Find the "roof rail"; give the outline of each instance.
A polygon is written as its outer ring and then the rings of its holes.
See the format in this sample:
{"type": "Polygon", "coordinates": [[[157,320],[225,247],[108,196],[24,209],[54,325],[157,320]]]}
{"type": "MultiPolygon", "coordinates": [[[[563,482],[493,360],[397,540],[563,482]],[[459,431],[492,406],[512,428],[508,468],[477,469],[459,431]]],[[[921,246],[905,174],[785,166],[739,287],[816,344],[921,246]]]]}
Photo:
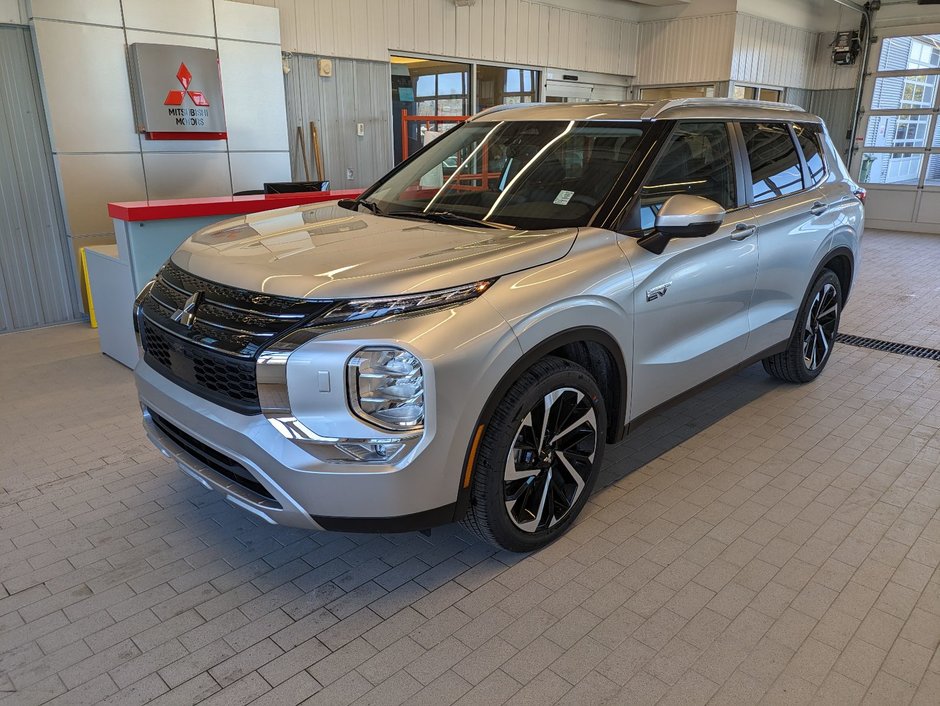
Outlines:
{"type": "Polygon", "coordinates": [[[685,107],[699,108],[710,107],[733,107],[796,111],[805,112],[803,108],[794,104],[767,101],[744,99],[718,98],[679,98],[661,100],[655,103],[642,114],[642,119],[647,120],[659,117],[662,113],[676,108],[685,107]]]}

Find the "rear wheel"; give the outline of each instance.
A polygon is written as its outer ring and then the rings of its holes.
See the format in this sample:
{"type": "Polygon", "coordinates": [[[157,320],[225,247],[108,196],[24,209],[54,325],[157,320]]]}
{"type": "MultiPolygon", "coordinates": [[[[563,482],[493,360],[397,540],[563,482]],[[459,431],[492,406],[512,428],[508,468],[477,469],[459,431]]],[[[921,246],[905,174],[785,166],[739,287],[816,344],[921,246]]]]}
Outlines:
{"type": "Polygon", "coordinates": [[[764,368],[771,375],[787,382],[804,383],[814,380],[821,372],[829,360],[838,330],[842,304],[841,286],[838,277],[830,269],[824,269],[810,290],[798,313],[797,325],[786,350],[762,360],[764,368]]]}
{"type": "Polygon", "coordinates": [[[487,424],[474,464],[471,505],[463,524],[488,542],[512,551],[531,551],[551,542],[568,528],[582,509],[593,487],[602,458],[607,420],[602,396],[596,382],[584,368],[564,359],[548,357],[529,368],[510,388],[487,424]]]}

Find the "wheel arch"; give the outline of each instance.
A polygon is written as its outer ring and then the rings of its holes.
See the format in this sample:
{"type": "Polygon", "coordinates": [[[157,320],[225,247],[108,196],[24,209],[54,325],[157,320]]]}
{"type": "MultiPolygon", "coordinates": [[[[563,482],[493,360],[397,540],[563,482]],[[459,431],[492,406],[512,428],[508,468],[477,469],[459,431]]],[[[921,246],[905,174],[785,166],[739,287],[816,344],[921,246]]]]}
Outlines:
{"type": "Polygon", "coordinates": [[[464,455],[454,519],[462,519],[469,507],[472,483],[473,464],[477,447],[488,420],[509,389],[522,373],[538,361],[552,355],[563,358],[586,368],[595,378],[603,394],[608,418],[606,443],[615,443],[623,438],[626,430],[627,399],[627,386],[628,380],[626,362],[622,349],[613,336],[604,330],[593,326],[580,326],[555,333],[528,350],[510,367],[490,394],[478,417],[473,436],[469,441],[464,455]]]}
{"type": "Polygon", "coordinates": [[[814,274],[810,283],[810,287],[823,269],[829,269],[833,271],[839,280],[842,293],[843,307],[847,300],[854,280],[855,265],[853,252],[847,247],[841,246],[829,251],[814,274]]]}

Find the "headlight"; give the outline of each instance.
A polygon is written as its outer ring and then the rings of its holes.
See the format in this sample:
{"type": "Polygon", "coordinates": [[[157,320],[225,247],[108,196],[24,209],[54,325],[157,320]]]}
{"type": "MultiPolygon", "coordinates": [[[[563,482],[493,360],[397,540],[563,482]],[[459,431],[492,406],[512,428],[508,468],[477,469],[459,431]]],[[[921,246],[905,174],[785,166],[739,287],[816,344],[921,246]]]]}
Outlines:
{"type": "Polygon", "coordinates": [[[341,303],[326,313],[322,319],[326,321],[354,321],[375,318],[412,311],[437,307],[468,301],[482,295],[496,280],[485,280],[448,289],[413,295],[353,300],[341,303]]]}
{"type": "Polygon", "coordinates": [[[409,352],[393,347],[371,347],[358,350],[347,363],[347,387],[350,407],[361,418],[383,429],[396,430],[415,430],[423,425],[425,410],[423,369],[419,360],[409,352]]]}

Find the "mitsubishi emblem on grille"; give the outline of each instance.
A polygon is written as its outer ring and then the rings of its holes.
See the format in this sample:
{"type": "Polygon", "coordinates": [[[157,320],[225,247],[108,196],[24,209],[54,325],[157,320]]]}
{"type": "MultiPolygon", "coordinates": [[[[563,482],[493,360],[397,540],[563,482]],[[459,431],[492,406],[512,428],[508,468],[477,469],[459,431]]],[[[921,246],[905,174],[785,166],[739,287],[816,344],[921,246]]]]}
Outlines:
{"type": "Polygon", "coordinates": [[[171,315],[171,319],[179,323],[188,328],[191,328],[195,319],[195,312],[202,298],[202,291],[195,292],[187,299],[182,308],[178,309],[171,315]]]}

